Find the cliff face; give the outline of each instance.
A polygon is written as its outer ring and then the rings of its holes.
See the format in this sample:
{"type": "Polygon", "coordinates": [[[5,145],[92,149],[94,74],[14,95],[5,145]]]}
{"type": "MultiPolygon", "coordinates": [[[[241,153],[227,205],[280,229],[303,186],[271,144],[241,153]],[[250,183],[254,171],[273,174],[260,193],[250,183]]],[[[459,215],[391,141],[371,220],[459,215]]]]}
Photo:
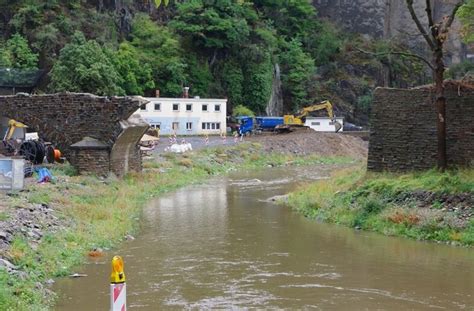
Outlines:
{"type": "MultiPolygon", "coordinates": [[[[321,17],[326,18],[350,31],[367,35],[374,38],[395,39],[399,39],[407,43],[412,47],[417,50],[426,45],[411,17],[407,8],[405,0],[313,0],[313,4],[317,9],[321,17]]],[[[447,63],[458,63],[465,58],[466,51],[456,30],[460,27],[459,23],[455,22],[448,42],[446,59],[447,63]]],[[[442,17],[449,14],[453,6],[452,1],[432,0],[432,4],[435,22],[440,21],[442,17]]],[[[424,0],[414,0],[414,5],[417,15],[428,30],[424,0]]]]}

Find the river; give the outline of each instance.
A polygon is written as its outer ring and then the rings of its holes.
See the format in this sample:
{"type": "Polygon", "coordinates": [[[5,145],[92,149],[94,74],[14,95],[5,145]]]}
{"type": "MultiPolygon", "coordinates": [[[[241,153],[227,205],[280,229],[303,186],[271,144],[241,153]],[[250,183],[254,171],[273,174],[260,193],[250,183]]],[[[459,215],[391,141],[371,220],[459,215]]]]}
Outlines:
{"type": "Polygon", "coordinates": [[[311,221],[285,207],[269,202],[268,198],[290,192],[303,182],[327,176],[330,168],[276,168],[253,172],[235,173],[226,178],[210,180],[207,184],[187,187],[152,201],[144,210],[141,233],[135,240],[126,242],[107,257],[91,262],[77,271],[89,275],[83,278],[58,280],[53,288],[60,295],[55,310],[107,310],[109,306],[110,257],[118,253],[124,258],[127,281],[127,307],[132,310],[231,309],[304,309],[327,310],[474,310],[474,250],[383,236],[311,221]]]}

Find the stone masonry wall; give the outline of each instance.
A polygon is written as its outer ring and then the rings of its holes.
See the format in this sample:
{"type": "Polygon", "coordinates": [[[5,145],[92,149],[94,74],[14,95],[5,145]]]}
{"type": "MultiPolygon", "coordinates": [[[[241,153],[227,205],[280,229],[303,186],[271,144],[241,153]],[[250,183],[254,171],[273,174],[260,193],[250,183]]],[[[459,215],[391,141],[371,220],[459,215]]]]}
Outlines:
{"type": "Polygon", "coordinates": [[[110,164],[110,159],[109,150],[101,150],[76,150],[72,151],[73,155],[71,158],[72,162],[71,163],[78,171],[81,174],[86,174],[90,173],[94,174],[98,176],[106,176],[109,174],[110,164]]]}
{"type": "Polygon", "coordinates": [[[28,95],[0,96],[0,115],[9,118],[22,122],[38,133],[44,141],[52,142],[66,157],[70,162],[74,163],[73,155],[70,146],[80,141],[85,137],[91,137],[103,142],[109,146],[109,150],[116,150],[127,151],[127,154],[114,153],[114,165],[109,165],[110,170],[120,176],[130,170],[141,171],[141,158],[137,144],[149,126],[142,120],[127,121],[136,110],[148,101],[140,97],[101,97],[90,94],[68,93],[60,93],[44,95],[28,95]],[[126,133],[124,138],[118,139],[126,133]]]}
{"type": "MultiPolygon", "coordinates": [[[[139,146],[138,144],[140,139],[144,133],[143,126],[138,126],[144,123],[142,119],[136,116],[132,116],[127,120],[121,121],[120,124],[123,130],[117,138],[116,142],[112,148],[110,155],[110,165],[111,169],[116,175],[121,176],[129,171],[133,171],[138,172],[142,170],[142,160],[139,146]]],[[[145,124],[147,129],[149,127],[145,124]]]]}
{"type": "MultiPolygon", "coordinates": [[[[436,167],[437,161],[437,148],[436,109],[434,103],[434,90],[431,86],[407,90],[400,89],[377,88],[374,93],[369,144],[368,169],[374,171],[397,171],[422,170],[436,167]]],[[[454,83],[446,83],[447,110],[446,114],[447,136],[447,158],[449,166],[467,166],[474,165],[474,87],[460,87],[454,83]]]]}

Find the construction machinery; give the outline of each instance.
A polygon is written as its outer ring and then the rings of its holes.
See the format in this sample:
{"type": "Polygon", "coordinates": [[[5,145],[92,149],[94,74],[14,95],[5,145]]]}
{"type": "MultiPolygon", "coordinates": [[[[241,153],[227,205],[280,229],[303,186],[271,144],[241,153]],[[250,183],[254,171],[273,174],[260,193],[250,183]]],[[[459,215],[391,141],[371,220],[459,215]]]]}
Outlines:
{"type": "Polygon", "coordinates": [[[316,104],[312,105],[304,108],[299,111],[297,115],[284,115],[283,120],[284,120],[284,124],[277,126],[277,130],[281,132],[290,132],[299,129],[305,129],[309,128],[305,125],[305,117],[309,115],[312,112],[322,110],[326,110],[329,117],[334,124],[336,133],[341,130],[342,126],[336,119],[334,115],[333,106],[330,101],[326,100],[316,104]]]}
{"type": "Polygon", "coordinates": [[[11,119],[8,122],[6,131],[4,136],[2,140],[4,146],[7,154],[16,154],[16,151],[19,147],[19,141],[25,140],[24,139],[24,129],[21,136],[19,140],[13,138],[16,129],[23,129],[28,127],[24,124],[15,120],[11,119]]]}
{"type": "Polygon", "coordinates": [[[54,149],[52,146],[44,144],[45,143],[35,140],[26,140],[25,136],[15,139],[13,137],[16,129],[23,129],[28,127],[24,124],[15,120],[11,119],[8,123],[8,127],[6,131],[2,141],[4,146],[5,151],[5,155],[10,156],[21,155],[25,160],[29,161],[34,164],[39,164],[43,163],[44,156],[48,156],[48,161],[54,161],[54,149]]]}

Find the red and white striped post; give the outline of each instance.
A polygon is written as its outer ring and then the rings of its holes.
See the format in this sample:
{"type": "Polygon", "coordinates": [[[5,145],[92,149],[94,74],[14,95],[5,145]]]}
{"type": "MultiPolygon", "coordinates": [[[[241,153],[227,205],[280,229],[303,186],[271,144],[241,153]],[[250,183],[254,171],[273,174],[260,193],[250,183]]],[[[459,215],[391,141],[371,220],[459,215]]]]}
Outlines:
{"type": "Polygon", "coordinates": [[[222,143],[225,145],[226,143],[226,138],[227,140],[226,135],[223,131],[221,134],[222,143]]]}
{"type": "Polygon", "coordinates": [[[173,144],[177,144],[178,140],[177,139],[177,134],[175,130],[173,133],[173,144]]]}
{"type": "Polygon", "coordinates": [[[126,311],[126,288],[124,268],[123,259],[119,256],[114,256],[112,260],[112,268],[110,290],[110,299],[111,311],[126,311]]]}

